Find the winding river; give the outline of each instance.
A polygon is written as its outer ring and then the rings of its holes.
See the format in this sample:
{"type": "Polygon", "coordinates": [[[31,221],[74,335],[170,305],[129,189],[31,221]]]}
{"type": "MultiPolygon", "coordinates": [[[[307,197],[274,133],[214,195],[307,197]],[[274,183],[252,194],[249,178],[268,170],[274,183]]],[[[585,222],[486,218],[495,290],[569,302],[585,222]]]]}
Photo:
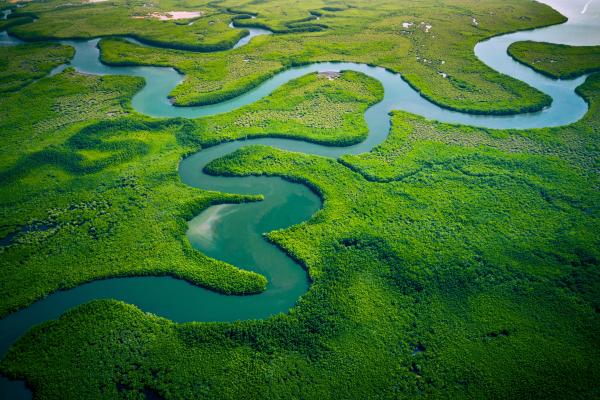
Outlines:
{"type": "MultiPolygon", "coordinates": [[[[511,59],[505,51],[512,42],[529,40],[578,45],[600,45],[600,1],[544,0],[569,18],[568,22],[560,25],[498,36],[477,44],[474,51],[479,59],[495,70],[523,81],[552,97],[552,105],[540,112],[506,116],[473,115],[447,110],[429,102],[402,80],[401,76],[381,68],[353,63],[317,63],[282,71],[256,88],[234,99],[213,105],[197,107],[174,107],[166,96],[184,77],[171,68],[145,67],[110,67],[99,62],[98,39],[86,41],[60,41],[76,48],[76,53],[69,65],[84,73],[140,76],[145,78],[147,85],[132,98],[132,105],[138,112],[157,117],[179,117],[194,118],[227,112],[255,102],[290,80],[312,72],[331,70],[351,70],[361,72],[380,81],[385,89],[383,100],[364,112],[370,134],[364,142],[349,147],[330,147],[289,139],[262,138],[225,143],[204,149],[180,162],[179,171],[182,181],[197,188],[232,193],[265,195],[264,201],[244,204],[223,204],[210,207],[189,222],[187,236],[194,247],[209,256],[264,275],[269,282],[266,292],[248,296],[227,296],[169,277],[147,277],[115,278],[91,282],[70,290],[56,292],[24,309],[9,315],[0,321],[0,358],[12,344],[35,324],[57,318],[68,309],[93,299],[113,298],[134,304],[143,310],[180,322],[197,321],[229,321],[245,319],[261,319],[290,309],[310,285],[305,271],[277,247],[264,240],[263,233],[297,224],[308,219],[322,207],[321,200],[305,186],[274,177],[229,177],[209,176],[202,171],[207,163],[249,144],[261,144],[292,151],[335,158],[348,154],[368,152],[386,138],[390,128],[390,110],[403,110],[436,120],[484,127],[521,129],[565,125],[579,120],[587,111],[587,103],[573,91],[586,80],[586,76],[570,80],[556,80],[546,77],[511,59]]],[[[0,379],[0,398],[28,398],[30,394],[22,383],[0,379]]],[[[269,31],[254,30],[236,45],[234,51],[253,37],[269,31]]],[[[23,42],[1,33],[0,44],[18,44],[23,42]]],[[[67,65],[54,69],[51,74],[60,73],[67,65]]]]}

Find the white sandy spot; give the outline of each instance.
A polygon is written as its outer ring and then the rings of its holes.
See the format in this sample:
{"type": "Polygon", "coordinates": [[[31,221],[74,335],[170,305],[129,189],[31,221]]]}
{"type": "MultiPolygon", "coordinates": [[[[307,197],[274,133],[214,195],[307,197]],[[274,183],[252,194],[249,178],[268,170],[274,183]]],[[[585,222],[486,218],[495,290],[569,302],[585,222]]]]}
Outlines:
{"type": "Polygon", "coordinates": [[[586,13],[589,6],[593,1],[594,0],[589,0],[584,6],[581,12],[581,14],[585,14],[586,13]]]}
{"type": "Polygon", "coordinates": [[[207,209],[188,223],[188,234],[205,243],[210,244],[214,241],[216,224],[224,217],[235,211],[231,204],[223,204],[219,205],[213,206],[207,209]]]}
{"type": "MultiPolygon", "coordinates": [[[[162,21],[173,20],[188,19],[201,17],[205,14],[201,11],[169,11],[171,12],[162,13],[156,12],[149,14],[146,16],[133,16],[132,18],[138,19],[151,18],[157,19],[162,21]]],[[[99,0],[104,1],[106,0],[99,0]]]]}
{"type": "Polygon", "coordinates": [[[407,29],[414,25],[413,23],[409,22],[403,22],[402,25],[403,28],[406,29],[407,29]]]}

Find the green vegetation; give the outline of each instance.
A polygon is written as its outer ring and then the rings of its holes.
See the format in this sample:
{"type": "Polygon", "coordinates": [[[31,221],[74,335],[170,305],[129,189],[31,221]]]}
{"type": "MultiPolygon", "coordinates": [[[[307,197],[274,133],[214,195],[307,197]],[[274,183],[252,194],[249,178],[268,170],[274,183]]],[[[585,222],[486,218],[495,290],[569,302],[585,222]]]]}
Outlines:
{"type": "MultiPolygon", "coordinates": [[[[337,56],[320,57],[316,59],[290,59],[286,54],[303,48],[308,53],[320,51],[327,45],[342,51],[351,51],[356,54],[363,52],[370,46],[381,44],[382,37],[363,37],[360,43],[345,44],[316,38],[310,43],[301,44],[296,41],[300,38],[288,35],[280,37],[276,44],[265,36],[255,38],[251,44],[227,53],[197,54],[174,50],[158,50],[151,48],[142,48],[123,40],[103,39],[100,43],[102,61],[114,65],[125,65],[148,64],[162,66],[173,66],[186,75],[184,82],[176,87],[172,93],[173,99],[177,105],[211,104],[235,97],[249,90],[280,71],[293,65],[303,64],[313,61],[322,61],[326,60],[343,61],[344,58],[337,56]],[[264,43],[258,54],[256,48],[260,43],[264,43]]],[[[389,36],[386,43],[392,46],[392,55],[385,55],[391,58],[394,53],[403,56],[407,49],[407,44],[401,40],[394,44],[389,36]]],[[[367,62],[366,58],[357,60],[367,62]]]]}
{"type": "Polygon", "coordinates": [[[563,45],[525,41],[512,44],[508,49],[508,53],[515,59],[520,62],[530,66],[537,71],[551,77],[566,79],[575,77],[583,74],[600,71],[600,46],[588,46],[574,47],[563,45]]]}
{"type": "Polygon", "coordinates": [[[330,81],[324,76],[313,73],[292,81],[278,89],[265,99],[229,113],[197,121],[201,129],[200,139],[203,145],[209,145],[228,140],[264,135],[297,138],[323,144],[338,145],[348,145],[360,142],[366,138],[368,131],[363,115],[369,105],[376,104],[383,96],[383,89],[378,81],[352,71],[346,71],[338,78],[330,81]]]}
{"type": "Polygon", "coordinates": [[[384,0],[343,4],[330,0],[259,2],[255,1],[187,2],[160,2],[160,8],[144,7],[141,1],[125,4],[114,2],[58,7],[56,1],[29,4],[18,12],[33,12],[40,18],[37,22],[12,28],[9,32],[28,39],[131,35],[147,43],[184,49],[211,50],[228,48],[244,33],[226,27],[233,18],[238,26],[259,26],[286,33],[257,37],[248,45],[232,51],[207,54],[192,54],[180,51],[145,48],[115,40],[107,40],[102,42],[103,60],[111,63],[173,66],[187,75],[185,82],[174,90],[172,95],[177,105],[208,104],[231,98],[253,87],[288,66],[317,61],[353,61],[379,65],[403,74],[404,78],[427,98],[445,107],[477,113],[511,113],[540,109],[550,104],[550,98],[519,81],[500,75],[478,61],[473,52],[474,45],[484,38],[505,32],[563,22],[564,18],[550,8],[535,2],[516,0],[498,0],[482,2],[474,0],[443,0],[433,8],[428,2],[422,4],[407,0],[401,2],[384,0]],[[190,26],[152,20],[140,20],[129,18],[135,14],[170,10],[202,10],[207,14],[190,26]],[[404,23],[414,24],[405,28],[404,23]]]}
{"type": "Polygon", "coordinates": [[[189,139],[194,126],[186,121],[155,122],[128,115],[127,101],[142,83],[139,79],[116,77],[89,77],[68,71],[50,79],[46,78],[0,100],[0,129],[3,141],[1,214],[2,218],[2,237],[15,232],[14,245],[2,248],[2,298],[0,314],[19,308],[52,291],[75,286],[90,280],[110,276],[157,274],[170,274],[223,292],[242,293],[261,291],[266,283],[263,277],[211,260],[192,249],[184,236],[187,219],[214,202],[245,200],[238,196],[200,193],[179,182],[175,166],[182,155],[195,148],[195,141],[189,139]]]}
{"type": "MultiPolygon", "coordinates": [[[[20,341],[2,364],[8,373],[27,377],[41,397],[83,398],[120,397],[142,398],[143,389],[150,389],[166,398],[213,397],[219,398],[302,397],[366,398],[376,393],[379,398],[449,397],[594,398],[597,373],[600,295],[598,289],[598,193],[586,172],[586,165],[562,160],[552,154],[532,154],[525,148],[507,151],[488,146],[461,146],[462,132],[449,127],[436,139],[438,124],[431,124],[432,138],[416,141],[407,155],[423,167],[409,177],[388,183],[370,182],[334,160],[283,152],[264,147],[248,147],[211,165],[212,172],[235,174],[270,174],[305,181],[319,188],[325,199],[324,209],[309,222],[269,236],[308,265],[314,284],[292,312],[266,321],[247,321],[230,324],[174,324],[118,302],[98,301],[73,310],[57,321],[44,324],[20,341]],[[451,145],[445,135],[454,137],[451,145]]],[[[598,113],[589,113],[588,120],[577,125],[583,136],[598,131],[598,113]]],[[[600,81],[598,77],[586,84],[585,92],[597,105],[600,81]]],[[[504,133],[504,142],[511,143],[515,134],[504,133]]],[[[597,157],[597,150],[584,147],[590,157],[597,157]]],[[[561,136],[563,129],[551,129],[553,136],[561,136]]]]}
{"type": "Polygon", "coordinates": [[[4,189],[0,198],[2,222],[0,237],[12,237],[13,245],[0,248],[2,272],[2,297],[0,316],[58,289],[74,287],[86,281],[110,276],[170,274],[224,293],[252,293],[264,290],[266,279],[258,274],[241,270],[206,257],[191,248],[185,236],[186,222],[210,204],[253,200],[255,198],[203,192],[179,183],[176,167],[181,158],[203,146],[247,136],[274,135],[285,137],[303,137],[317,142],[348,143],[362,140],[368,131],[362,117],[367,106],[379,100],[383,94],[379,82],[352,72],[345,72],[339,79],[331,80],[312,74],[290,82],[265,99],[231,113],[195,121],[179,120],[153,120],[131,113],[127,100],[141,87],[141,80],[132,78],[83,76],[70,69],[54,77],[44,79],[0,100],[0,131],[3,139],[4,153],[0,166],[0,183],[4,189]]]}
{"type": "MultiPolygon", "coordinates": [[[[205,5],[188,9],[159,8],[147,2],[139,1],[124,3],[114,1],[95,3],[84,2],[64,4],[64,1],[53,0],[46,2],[34,2],[15,12],[8,21],[15,21],[28,12],[38,18],[34,24],[6,26],[12,34],[26,40],[67,39],[89,39],[94,37],[111,35],[120,36],[129,36],[150,45],[200,51],[213,51],[231,48],[240,38],[247,35],[247,31],[231,29],[228,25],[232,17],[205,5]],[[150,17],[154,13],[163,14],[170,11],[198,11],[203,13],[201,17],[188,20],[177,20],[163,21],[150,17]]],[[[177,6],[160,2],[161,7],[177,6]]]]}
{"type": "MultiPolygon", "coordinates": [[[[400,111],[394,111],[392,121],[393,128],[390,135],[385,142],[367,154],[344,156],[340,161],[348,167],[361,174],[371,181],[386,182],[403,180],[421,172],[425,168],[446,168],[444,159],[449,155],[456,155],[456,146],[463,148],[491,148],[510,153],[519,153],[540,154],[567,161],[583,175],[591,179],[597,179],[593,172],[598,168],[598,119],[595,115],[600,115],[600,104],[595,100],[597,96],[596,90],[600,87],[600,75],[596,74],[591,76],[584,86],[577,89],[578,93],[591,102],[589,111],[584,118],[574,124],[559,128],[545,128],[530,130],[501,130],[478,128],[433,122],[421,117],[400,111]],[[432,141],[441,142],[452,147],[442,148],[428,145],[432,141]],[[419,159],[427,160],[424,165],[419,159]]],[[[465,162],[470,162],[466,157],[465,162]]]]}
{"type": "Polygon", "coordinates": [[[30,16],[21,16],[23,17],[18,17],[8,18],[4,20],[0,20],[0,32],[2,32],[9,29],[20,25],[27,24],[28,24],[34,21],[34,19],[30,16]]]}
{"type": "MultiPolygon", "coordinates": [[[[394,113],[391,137],[371,153],[334,160],[251,145],[210,164],[210,172],[234,175],[265,174],[304,182],[322,193],[325,207],[308,222],[269,234],[270,239],[305,264],[314,283],[290,313],[261,321],[175,324],[116,301],[94,301],[32,330],[13,347],[0,366],[8,376],[26,378],[39,398],[140,398],[151,392],[169,399],[200,398],[597,398],[600,351],[600,242],[599,195],[600,74],[595,74],[579,90],[591,104],[584,120],[567,127],[517,131],[479,129],[433,122],[401,112],[394,113]]],[[[131,112],[127,101],[142,82],[132,78],[82,76],[69,70],[55,77],[39,81],[0,99],[0,130],[5,148],[0,205],[4,235],[26,225],[33,228],[15,235],[14,245],[2,248],[2,314],[58,288],[105,276],[168,273],[217,290],[241,293],[263,288],[261,278],[209,259],[191,249],[184,238],[185,220],[210,204],[254,199],[195,190],[179,183],[175,167],[180,157],[205,145],[246,135],[294,135],[321,142],[343,143],[342,131],[348,129],[348,143],[364,136],[364,123],[356,123],[366,106],[381,96],[381,88],[368,78],[349,72],[333,82],[311,75],[292,82],[262,101],[229,114],[193,121],[148,119],[131,112]],[[330,107],[347,114],[331,122],[330,107]]],[[[153,54],[184,58],[185,52],[149,50],[142,59],[153,54]]],[[[218,56],[188,54],[190,61],[218,56]]],[[[105,41],[103,46],[130,46],[118,41],[105,41]]],[[[271,41],[260,37],[252,47],[271,41]]]]}
{"type": "MultiPolygon", "coordinates": [[[[402,112],[393,112],[390,138],[370,153],[334,160],[251,145],[214,162],[207,168],[214,174],[280,176],[309,185],[322,195],[325,207],[308,222],[268,234],[269,239],[306,265],[314,284],[291,312],[262,321],[177,324],[116,301],[93,301],[33,329],[14,346],[0,364],[3,374],[28,380],[38,398],[141,398],[152,392],[169,399],[206,398],[597,398],[600,378],[600,241],[599,194],[600,74],[594,74],[578,90],[591,104],[587,116],[572,126],[522,131],[482,129],[434,122],[402,112]]],[[[244,137],[273,136],[300,138],[324,144],[351,144],[365,138],[364,110],[383,96],[379,83],[351,71],[332,81],[312,74],[290,82],[263,100],[230,113],[196,120],[146,118],[135,113],[128,102],[143,83],[137,78],[85,76],[69,69],[54,77],[41,77],[72,54],[72,48],[53,44],[35,44],[1,50],[0,61],[0,131],[4,151],[0,163],[0,315],[4,315],[54,291],[109,276],[171,275],[226,294],[258,293],[267,286],[264,277],[209,258],[192,249],[185,237],[186,221],[211,204],[261,200],[256,197],[207,192],[180,183],[176,167],[182,157],[212,144],[244,137]]],[[[24,38],[131,35],[150,43],[200,50],[225,49],[244,33],[225,27],[233,17],[238,26],[263,26],[287,34],[256,38],[248,46],[228,52],[205,54],[139,47],[115,38],[101,40],[103,58],[110,63],[172,65],[188,75],[185,82],[172,93],[177,104],[211,103],[235,96],[284,68],[312,61],[345,60],[377,64],[400,72],[427,97],[448,107],[495,114],[540,108],[549,99],[475,61],[471,46],[486,35],[562,20],[555,13],[535,3],[518,1],[440,1],[433,10],[430,4],[377,1],[368,5],[317,0],[276,2],[225,0],[192,7],[191,2],[163,2],[159,7],[117,2],[63,6],[55,1],[30,3],[2,26],[24,38]],[[204,8],[207,14],[192,24],[130,18],[137,13],[204,8]],[[30,23],[31,11],[40,19],[30,23]]],[[[569,77],[598,69],[598,50],[519,42],[510,49],[512,56],[552,76],[569,77]]]]}
{"type": "Polygon", "coordinates": [[[71,46],[66,46],[54,43],[36,43],[20,46],[8,47],[4,47],[0,53],[0,93],[17,90],[37,79],[44,77],[54,68],[69,61],[74,54],[74,50],[71,46]]]}

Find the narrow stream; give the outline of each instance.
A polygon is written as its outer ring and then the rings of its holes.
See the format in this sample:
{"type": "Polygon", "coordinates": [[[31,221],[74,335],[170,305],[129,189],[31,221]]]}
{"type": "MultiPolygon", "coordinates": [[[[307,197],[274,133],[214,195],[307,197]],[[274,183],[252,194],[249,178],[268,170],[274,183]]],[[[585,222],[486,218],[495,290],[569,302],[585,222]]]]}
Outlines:
{"type": "MultiPolygon", "coordinates": [[[[519,129],[565,125],[579,120],[587,111],[587,103],[573,91],[585,81],[585,76],[570,80],[555,80],[544,76],[512,60],[505,52],[509,44],[517,41],[532,40],[578,45],[600,44],[600,1],[589,2],[582,13],[586,1],[545,0],[570,18],[566,24],[499,36],[479,43],[475,48],[475,54],[493,69],[523,81],[554,98],[552,106],[540,112],[506,116],[473,115],[447,110],[429,102],[402,80],[401,76],[381,68],[353,63],[317,63],[282,71],[252,90],[229,101],[202,107],[174,107],[166,96],[184,78],[172,68],[144,67],[110,67],[99,62],[98,39],[87,41],[60,41],[76,48],[76,53],[69,65],[84,73],[140,76],[145,78],[146,86],[132,98],[132,106],[141,113],[157,117],[178,117],[195,118],[227,112],[255,102],[290,80],[314,72],[332,70],[351,70],[361,72],[380,81],[385,89],[383,100],[364,112],[370,134],[364,142],[349,147],[330,147],[295,140],[267,138],[230,142],[204,149],[182,161],[179,166],[180,177],[186,184],[206,190],[245,194],[265,194],[265,201],[245,204],[227,204],[210,207],[189,222],[188,237],[193,246],[209,256],[265,275],[269,281],[267,290],[261,294],[246,296],[232,296],[222,295],[170,277],[142,277],[106,279],[85,284],[71,290],[54,293],[24,309],[9,315],[0,321],[0,357],[4,355],[10,346],[33,326],[47,320],[57,318],[68,309],[94,299],[113,298],[134,304],[142,309],[178,322],[199,321],[231,321],[245,319],[261,319],[290,309],[309,286],[305,271],[277,247],[264,240],[263,233],[297,224],[309,218],[322,207],[320,199],[305,186],[274,177],[229,177],[209,176],[202,171],[207,163],[249,144],[261,144],[292,151],[335,158],[345,155],[367,152],[386,139],[390,128],[389,111],[404,110],[435,120],[486,127],[519,129]]],[[[0,379],[0,398],[26,398],[30,395],[23,383],[0,379]]],[[[0,36],[0,44],[22,43],[3,32],[0,36]]],[[[63,71],[62,65],[51,73],[63,71]]]]}
{"type": "MultiPolygon", "coordinates": [[[[249,35],[246,36],[238,41],[233,47],[233,49],[235,49],[243,46],[250,42],[251,39],[257,36],[263,35],[267,35],[272,34],[272,32],[268,30],[259,28],[253,28],[247,27],[249,28],[242,28],[249,31],[249,35]]],[[[237,29],[237,27],[235,27],[233,22],[229,23],[229,27],[233,29],[237,29]]]]}

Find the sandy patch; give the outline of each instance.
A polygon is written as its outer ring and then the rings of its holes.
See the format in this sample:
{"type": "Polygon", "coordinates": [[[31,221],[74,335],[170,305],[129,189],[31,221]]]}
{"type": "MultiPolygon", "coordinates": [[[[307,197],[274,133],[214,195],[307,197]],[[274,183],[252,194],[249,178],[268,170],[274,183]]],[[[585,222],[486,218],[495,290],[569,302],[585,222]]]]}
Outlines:
{"type": "Polygon", "coordinates": [[[414,24],[410,22],[403,22],[402,25],[403,28],[406,29],[407,29],[413,26],[414,24]]]}
{"type": "MultiPolygon", "coordinates": [[[[145,16],[133,16],[132,18],[138,19],[151,18],[157,19],[163,21],[172,20],[189,19],[202,17],[205,14],[201,11],[173,11],[169,12],[163,13],[156,12],[149,14],[145,16]]],[[[106,0],[99,0],[104,1],[106,0]]]]}
{"type": "Polygon", "coordinates": [[[188,234],[195,238],[194,239],[202,242],[206,246],[210,246],[214,243],[216,232],[216,226],[226,216],[236,211],[233,204],[222,204],[210,207],[190,221],[188,223],[188,234]]]}

